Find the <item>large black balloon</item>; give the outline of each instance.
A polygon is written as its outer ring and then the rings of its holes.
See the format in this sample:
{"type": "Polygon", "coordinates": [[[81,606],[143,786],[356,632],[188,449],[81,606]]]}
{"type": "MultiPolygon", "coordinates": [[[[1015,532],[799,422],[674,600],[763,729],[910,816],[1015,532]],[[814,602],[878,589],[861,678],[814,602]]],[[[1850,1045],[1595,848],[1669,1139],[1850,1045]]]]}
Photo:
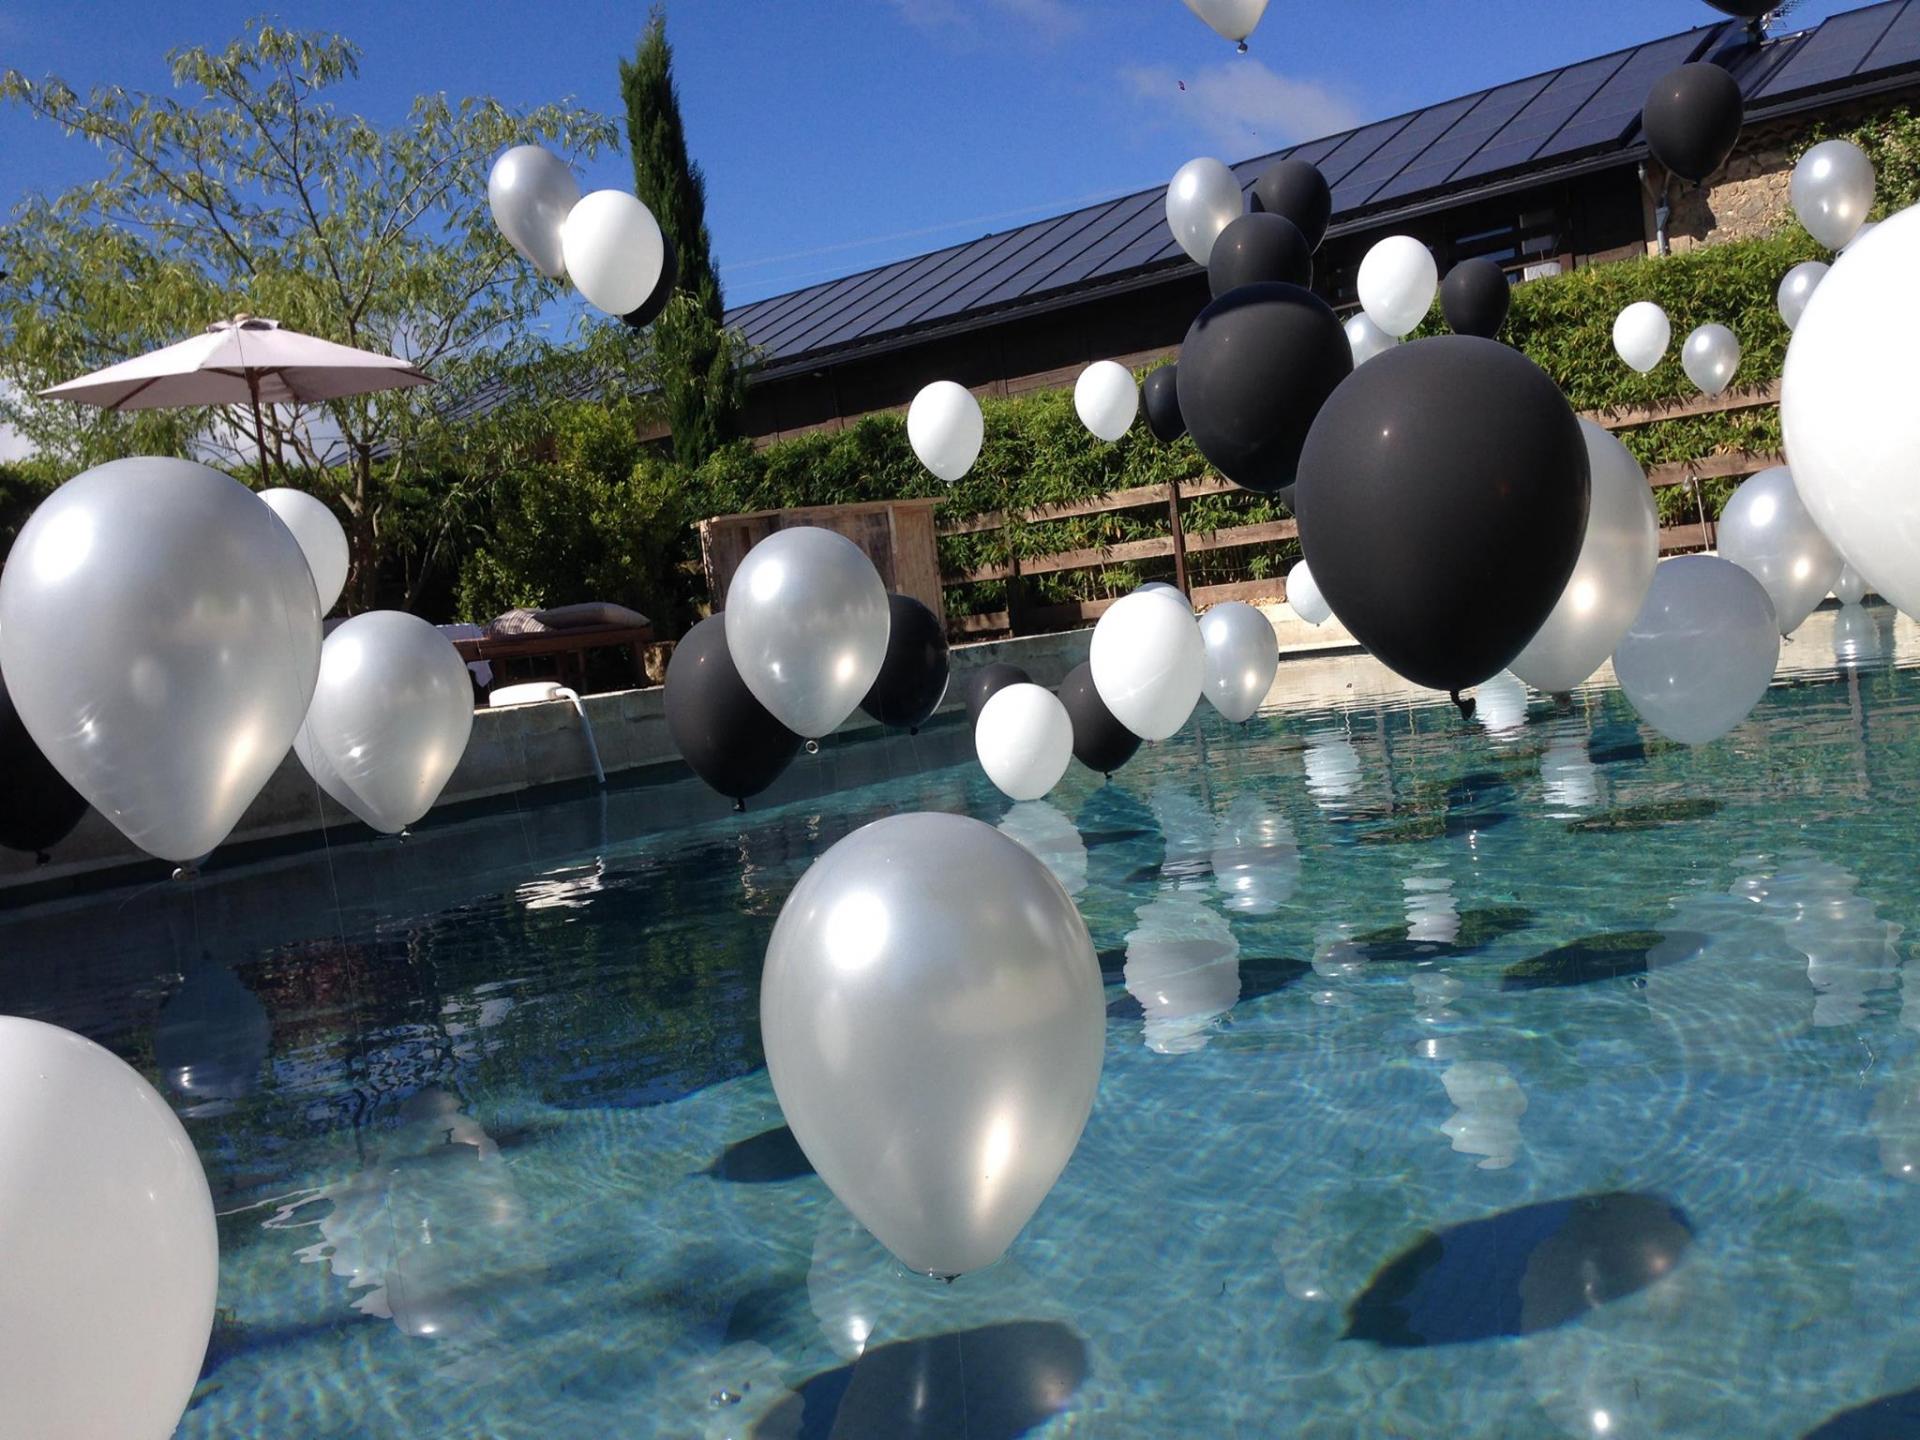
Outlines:
{"type": "Polygon", "coordinates": [[[1084,765],[1103,774],[1110,774],[1130,760],[1139,748],[1142,741],[1115,718],[1100,697],[1094,684],[1090,663],[1083,663],[1068,674],[1059,688],[1058,695],[1072,722],[1074,756],[1084,765]]]}
{"type": "Polygon", "coordinates": [[[784,772],[803,742],[800,736],[785,727],[755,698],[738,673],[729,652],[724,629],[724,614],[716,614],[696,624],[675,646],[668,665],[664,694],[665,716],[671,738],[690,767],[713,789],[738,801],[762,792],[784,772]]]}
{"type": "Polygon", "coordinates": [[[1192,438],[1206,459],[1234,484],[1249,490],[1273,495],[1293,483],[1302,445],[1321,405],[1353,368],[1351,347],[1340,321],[1323,299],[1300,287],[1279,282],[1243,286],[1210,303],[1194,321],[1183,342],[1177,380],[1179,405],[1192,438]]]}
{"type": "Polygon", "coordinates": [[[1456,334],[1493,338],[1505,320],[1510,304],[1511,290],[1504,272],[1495,261],[1482,257],[1459,262],[1449,271],[1440,289],[1442,312],[1449,326],[1456,334]]]}
{"type": "Polygon", "coordinates": [[[1743,102],[1738,84],[1723,67],[1705,63],[1691,63],[1670,72],[1654,83],[1642,110],[1642,128],[1653,156],[1671,172],[1691,182],[1701,182],[1727,159],[1738,140],[1743,120],[1743,102]]]}
{"type": "Polygon", "coordinates": [[[1757,19],[1780,7],[1784,0],[1705,0],[1709,5],[1725,14],[1746,19],[1757,19]]]}
{"type": "Polygon", "coordinates": [[[1443,336],[1398,346],[1363,364],[1322,408],[1301,458],[1296,503],[1306,561],[1329,606],[1360,643],[1398,673],[1421,685],[1452,692],[1482,682],[1506,667],[1536,633],[1558,601],[1579,555],[1586,528],[1590,481],[1586,446],[1577,419],[1554,382],[1518,350],[1479,337],[1443,336]]]}
{"type": "Polygon", "coordinates": [[[1250,203],[1254,210],[1279,215],[1291,220],[1301,232],[1311,251],[1319,249],[1332,215],[1332,196],[1327,182],[1317,167],[1303,160],[1283,159],[1267,169],[1253,184],[1250,203]]]}
{"type": "Polygon", "coordinates": [[[1004,662],[995,662],[975,671],[968,680],[965,703],[969,724],[977,724],[981,711],[990,698],[1001,689],[1013,684],[1032,683],[1030,675],[1023,668],[1004,662]]]}
{"type": "Polygon", "coordinates": [[[1247,284],[1272,281],[1310,287],[1312,279],[1312,251],[1297,226],[1283,216],[1253,211],[1235,218],[1218,234],[1207,266],[1210,293],[1216,298],[1247,284]]]}
{"type": "Polygon", "coordinates": [[[862,710],[884,725],[917,730],[937,709],[946,692],[950,674],[947,642],[941,623],[929,607],[913,597],[889,593],[890,625],[889,640],[881,668],[862,705],[862,710]]]}
{"type": "Polygon", "coordinates": [[[625,324],[635,329],[642,329],[658,317],[670,298],[678,279],[678,263],[676,250],[670,238],[662,234],[663,262],[660,276],[654,288],[638,308],[620,317],[625,324]]]}
{"type": "Polygon", "coordinates": [[[1142,383],[1142,402],[1149,431],[1159,441],[1170,444],[1186,433],[1186,426],[1180,411],[1177,390],[1177,363],[1170,363],[1151,372],[1142,383]]]}
{"type": "Polygon", "coordinates": [[[64,779],[41,752],[18,717],[3,680],[0,680],[0,846],[29,853],[43,853],[70,834],[87,810],[87,803],[64,779]]]}

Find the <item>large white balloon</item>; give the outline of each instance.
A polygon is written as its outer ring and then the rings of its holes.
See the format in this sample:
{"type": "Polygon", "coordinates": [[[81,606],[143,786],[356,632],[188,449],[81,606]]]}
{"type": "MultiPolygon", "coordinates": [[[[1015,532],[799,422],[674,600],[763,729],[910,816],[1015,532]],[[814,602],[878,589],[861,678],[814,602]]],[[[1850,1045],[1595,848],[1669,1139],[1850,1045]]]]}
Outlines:
{"type": "Polygon", "coordinates": [[[1787,455],[1796,486],[1816,524],[1870,588],[1911,616],[1920,616],[1920,423],[1912,382],[1920,324],[1920,207],[1894,214],[1843,254],[1810,300],[1788,349],[1781,389],[1781,417],[1787,455]]]}
{"type": "Polygon", "coordinates": [[[286,754],[305,714],[320,663],[320,610],[312,575],[297,540],[251,490],[217,471],[185,460],[142,457],[111,461],[73,478],[47,498],[23,527],[0,577],[0,661],[17,711],[36,744],[72,786],[140,848],[172,861],[193,861],[208,854],[225,838],[286,754]]]}
{"type": "Polygon", "coordinates": [[[1241,602],[1227,602],[1213,606],[1199,621],[1206,655],[1204,693],[1223,717],[1234,722],[1246,721],[1257,711],[1272,685],[1278,668],[1277,639],[1271,623],[1259,609],[1241,602]]]}
{"type": "Polygon", "coordinates": [[[1091,641],[1089,661],[1094,687],[1112,715],[1125,727],[1146,740],[1166,740],[1183,726],[1200,698],[1205,680],[1206,648],[1198,625],[1190,613],[1153,595],[1136,592],[1117,601],[1097,621],[1091,641]]]}
{"type": "Polygon", "coordinates": [[[1717,524],[1718,554],[1753,574],[1765,588],[1773,604],[1781,634],[1791,634],[1822,601],[1839,579],[1842,561],[1802,504],[1789,469],[1777,466],[1750,477],[1730,497],[1717,524]]]}
{"type": "Polygon", "coordinates": [[[219,1246],[210,1191],[192,1143],[165,1101],[144,1079],[108,1051],[77,1035],[33,1020],[0,1016],[0,1286],[0,1434],[34,1440],[162,1440],[172,1435],[196,1385],[213,1322],[219,1246]]]}
{"type": "Polygon", "coordinates": [[[1771,602],[1761,584],[1740,566],[1714,556],[1692,555],[1672,558],[1658,565],[1644,604],[1614,654],[1614,668],[1622,689],[1638,715],[1667,737],[1688,744],[1706,743],[1728,733],[1749,714],[1765,693],[1778,661],[1780,638],[1771,602]]]}
{"type": "Polygon", "coordinates": [[[1358,298],[1365,313],[1383,331],[1392,337],[1403,337],[1419,325],[1430,309],[1438,289],[1437,263],[1424,243],[1401,234],[1377,241],[1362,260],[1356,279],[1358,298]]]}
{"type": "Polygon", "coordinates": [[[641,201],[624,191],[602,190],[589,193],[574,205],[560,230],[566,271],[587,301],[609,314],[621,317],[638,309],[651,296],[662,274],[665,253],[663,238],[656,219],[641,201]]]}
{"type": "Polygon", "coordinates": [[[1344,329],[1347,336],[1355,368],[1401,343],[1399,338],[1382,330],[1363,309],[1355,313],[1344,322],[1344,329]]]}
{"type": "Polygon", "coordinates": [[[1581,552],[1565,589],[1545,623],[1508,668],[1528,684],[1550,695],[1569,691],[1589,677],[1613,651],[1638,612],[1653,578],[1659,550],[1658,519],[1647,478],[1636,460],[1614,436],[1596,424],[1583,418],[1580,422],[1588,453],[1591,479],[1589,517],[1581,552]]]}
{"type": "Polygon", "coordinates": [[[1875,199],[1876,175],[1870,159],[1857,145],[1841,138],[1815,144],[1796,163],[1789,185],[1790,202],[1798,218],[1815,240],[1830,249],[1841,250],[1849,244],[1866,221],[1875,199]]]}
{"type": "Polygon", "coordinates": [[[855,831],[816,860],[787,898],[769,943],[761,987],[761,1025],[769,1073],[786,1120],[817,1173],[855,1216],[911,1270],[947,1276],[974,1271],[997,1260],[1040,1204],[1072,1154],[1089,1112],[1101,1069],[1106,1025],[1101,975],[1087,928],[1057,879],[1021,845],[978,821],[946,813],[892,816],[855,831]]]}
{"type": "Polygon", "coordinates": [[[1795,329],[1813,293],[1830,268],[1826,263],[1818,261],[1806,261],[1793,266],[1783,278],[1777,290],[1776,303],[1783,322],[1789,330],[1795,329]]]}
{"type": "Polygon", "coordinates": [[[1131,372],[1117,362],[1102,359],[1089,365],[1077,378],[1074,390],[1074,404],[1080,420],[1096,438],[1110,443],[1121,439],[1132,425],[1138,410],[1139,392],[1131,372]]]}
{"type": "Polygon", "coordinates": [[[1166,205],[1169,226],[1180,247],[1197,265],[1206,266],[1215,241],[1225,226],[1244,212],[1244,200],[1240,185],[1229,168],[1217,159],[1202,157],[1187,162],[1176,173],[1168,187],[1166,205]]]}
{"type": "Polygon", "coordinates": [[[351,562],[348,540],[337,518],[323,502],[304,492],[287,488],[271,488],[258,492],[260,498],[280,519],[297,540],[309,566],[316,587],[321,615],[328,613],[337,602],[347,579],[351,562]]]}
{"type": "Polygon", "coordinates": [[[1008,797],[1017,801],[1037,800],[1049,793],[1064,775],[1072,757],[1073,732],[1071,720],[1062,702],[1050,691],[1036,684],[1018,683],[996,690],[981,710],[975,728],[976,753],[990,780],[1008,797]]]}
{"type": "Polygon", "coordinates": [[[950,483],[959,480],[974,466],[984,440],[984,421],[979,403],[972,393],[955,382],[943,380],[922,387],[908,408],[907,431],[911,447],[924,466],[939,478],[950,483]]]}
{"type": "Polygon", "coordinates": [[[1671,339],[1671,325],[1663,309],[1652,301],[1641,301],[1630,304],[1621,311],[1614,322],[1612,337],[1616,352],[1629,367],[1640,373],[1647,373],[1657,366],[1665,354],[1671,339]]]}
{"type": "Polygon", "coordinates": [[[1184,0],[1190,10],[1224,39],[1240,42],[1239,48],[1243,51],[1247,48],[1244,42],[1262,19],[1269,0],[1184,0]]]}
{"type": "Polygon", "coordinates": [[[1689,379],[1707,396],[1716,396],[1724,392],[1731,384],[1741,359],[1741,347],[1733,331],[1725,325],[1710,323],[1698,327],[1689,334],[1682,348],[1682,366],[1689,379]]]}
{"type": "Polygon", "coordinates": [[[397,611],[375,611],[350,618],[325,638],[317,686],[305,722],[294,743],[295,754],[326,793],[376,830],[397,834],[429,812],[466,751],[473,722],[473,690],[465,663],[446,636],[421,618],[397,611]]]}
{"type": "Polygon", "coordinates": [[[1306,561],[1301,560],[1291,568],[1285,580],[1285,598],[1297,616],[1317,628],[1332,617],[1332,612],[1313,577],[1306,561]]]}
{"type": "Polygon", "coordinates": [[[545,149],[531,144],[509,148],[497,159],[489,175],[487,190],[492,217],[512,247],[548,278],[557,278],[566,272],[561,228],[582,195],[569,165],[545,149]]]}
{"type": "Polygon", "coordinates": [[[730,655],[747,688],[781,723],[805,738],[827,735],[858,707],[882,667],[890,631],[890,610],[885,586],[870,560],[850,539],[830,530],[802,526],[777,531],[752,547],[727,588],[725,633],[730,655]]]}

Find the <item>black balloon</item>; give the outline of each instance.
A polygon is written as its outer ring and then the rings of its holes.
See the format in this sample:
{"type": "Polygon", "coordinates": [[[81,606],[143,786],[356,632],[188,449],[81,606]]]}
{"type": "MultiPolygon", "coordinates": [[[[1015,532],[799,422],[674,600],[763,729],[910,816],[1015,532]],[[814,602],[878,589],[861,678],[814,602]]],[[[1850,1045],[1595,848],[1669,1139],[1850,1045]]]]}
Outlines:
{"type": "Polygon", "coordinates": [[[1725,69],[1705,62],[1683,65],[1659,79],[1650,90],[1642,111],[1642,128],[1653,156],[1671,172],[1689,181],[1701,182],[1727,159],[1738,139],[1743,121],[1743,102],[1738,84],[1725,69]]]}
{"type": "Polygon", "coordinates": [[[677,252],[670,238],[662,234],[663,262],[660,276],[654,288],[638,308],[622,316],[622,322],[635,329],[642,329],[656,319],[665,307],[678,280],[677,252]]]}
{"type": "Polygon", "coordinates": [[[1457,334],[1494,338],[1508,314],[1511,291],[1504,272],[1496,262],[1481,256],[1458,263],[1447,274],[1440,291],[1442,310],[1449,327],[1457,334]]]}
{"type": "Polygon", "coordinates": [[[1177,390],[1177,363],[1170,363],[1151,372],[1142,383],[1142,401],[1149,431],[1157,440],[1168,443],[1178,440],[1187,431],[1180,411],[1177,390]]]}
{"type": "Polygon", "coordinates": [[[1032,683],[1029,674],[1023,668],[1004,662],[995,662],[976,671],[968,678],[965,703],[969,724],[977,724],[980,713],[989,699],[1001,689],[1013,684],[1032,683]]]}
{"type": "Polygon", "coordinates": [[[1784,0],[1705,0],[1709,5],[1725,14],[1746,19],[1757,19],[1780,7],[1784,0]]]}
{"type": "Polygon", "coordinates": [[[1110,774],[1130,760],[1140,747],[1141,739],[1115,718],[1100,697],[1094,684],[1090,664],[1084,662],[1068,674],[1059,688],[1058,695],[1072,722],[1074,756],[1084,765],[1103,774],[1110,774]]]}
{"type": "Polygon", "coordinates": [[[1558,602],[1579,555],[1586,528],[1590,485],[1586,445],[1577,419],[1552,379],[1516,349],[1478,337],[1444,336],[1398,346],[1361,366],[1322,408],[1301,458],[1296,504],[1306,561],[1326,601],[1359,642],[1398,673],[1423,686],[1455,692],[1492,677],[1518,656],[1558,602]]]}
{"type": "Polygon", "coordinates": [[[1312,251],[1297,226],[1281,215],[1253,212],[1234,218],[1217,236],[1208,265],[1209,292],[1216,298],[1249,283],[1276,281],[1310,288],[1312,280],[1312,251]]]}
{"type": "Polygon", "coordinates": [[[3,680],[0,680],[0,846],[29,853],[43,853],[70,834],[87,810],[87,803],[65,780],[41,752],[18,717],[3,680]]]}
{"type": "Polygon", "coordinates": [[[948,644],[940,621],[928,606],[910,596],[889,593],[890,629],[888,644],[880,671],[862,704],[863,711],[884,725],[917,730],[937,709],[946,692],[949,678],[948,644]]]}
{"type": "Polygon", "coordinates": [[[1303,160],[1283,159],[1267,169],[1253,184],[1250,203],[1254,210],[1282,216],[1292,221],[1305,238],[1310,252],[1319,249],[1332,215],[1332,196],[1327,182],[1317,167],[1303,160]]]}
{"type": "Polygon", "coordinates": [[[723,613],[698,622],[676,645],[669,662],[664,694],[665,716],[671,738],[690,767],[713,789],[738,801],[765,790],[784,772],[801,745],[801,737],[785,727],[755,698],[736,670],[726,642],[723,613]]]}
{"type": "Polygon", "coordinates": [[[1293,483],[1302,445],[1321,405],[1353,368],[1351,347],[1340,321],[1324,301],[1306,289],[1281,282],[1246,285],[1210,303],[1195,320],[1183,342],[1177,380],[1179,407],[1192,437],[1205,458],[1233,483],[1248,490],[1272,495],[1293,483]]]}

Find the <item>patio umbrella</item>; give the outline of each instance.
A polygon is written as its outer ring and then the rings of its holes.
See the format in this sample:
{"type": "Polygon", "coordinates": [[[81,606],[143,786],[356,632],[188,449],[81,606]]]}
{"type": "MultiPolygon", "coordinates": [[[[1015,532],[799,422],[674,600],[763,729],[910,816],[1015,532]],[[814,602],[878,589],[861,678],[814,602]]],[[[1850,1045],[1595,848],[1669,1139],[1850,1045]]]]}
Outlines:
{"type": "Polygon", "coordinates": [[[251,407],[263,481],[269,478],[260,405],[309,403],[432,383],[431,378],[400,358],[352,348],[283,328],[274,320],[241,315],[209,325],[207,333],[38,392],[44,397],[67,399],[116,411],[173,407],[246,404],[251,407]]]}

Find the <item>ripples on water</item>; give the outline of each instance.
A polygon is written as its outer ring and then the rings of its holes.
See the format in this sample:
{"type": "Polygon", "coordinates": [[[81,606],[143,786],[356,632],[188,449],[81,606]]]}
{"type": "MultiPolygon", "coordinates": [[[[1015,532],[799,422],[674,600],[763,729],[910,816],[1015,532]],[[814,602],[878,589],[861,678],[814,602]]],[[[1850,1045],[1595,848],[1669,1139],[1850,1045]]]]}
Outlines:
{"type": "Polygon", "coordinates": [[[1049,800],[1010,806],[991,791],[952,724],[902,744],[829,747],[789,801],[737,817],[687,784],[652,786],[424,826],[406,845],[336,834],[331,850],[0,911],[0,1009],[63,1023],[110,1045],[170,1093],[202,1153],[222,1216],[222,1316],[184,1436],[1067,1434],[1797,1435],[1896,1433],[1920,1388],[1920,1268],[1920,972],[1914,965],[1920,678],[1889,666],[1899,641],[1885,615],[1847,614],[1804,646],[1817,668],[1777,687],[1732,739],[1693,753],[1643,732],[1616,692],[1586,691],[1564,710],[1491,686],[1474,723],[1416,697],[1351,698],[1340,675],[1241,728],[1204,717],[1103,784],[1078,769],[1049,800]],[[817,1181],[785,1130],[764,1073],[756,1020],[759,957],[780,902],[815,854],[868,819],[924,807],[972,812],[1029,846],[1078,899],[1108,976],[1109,1057],[1093,1119],[1065,1177],[1005,1262],[948,1288],[904,1278],[817,1181]]]}

